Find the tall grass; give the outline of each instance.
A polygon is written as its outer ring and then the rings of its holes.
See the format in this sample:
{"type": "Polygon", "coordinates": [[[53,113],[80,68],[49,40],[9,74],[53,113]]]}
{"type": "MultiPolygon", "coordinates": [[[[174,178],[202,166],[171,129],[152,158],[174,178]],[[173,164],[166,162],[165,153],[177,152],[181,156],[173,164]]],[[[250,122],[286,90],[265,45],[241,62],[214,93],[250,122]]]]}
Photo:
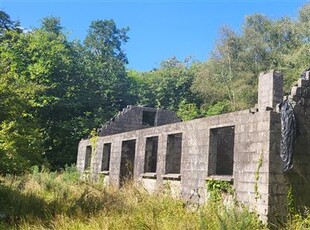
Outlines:
{"type": "MultiPolygon", "coordinates": [[[[219,201],[211,201],[206,205],[194,210],[188,208],[184,201],[172,199],[167,193],[150,195],[143,188],[135,186],[129,183],[121,189],[106,188],[99,184],[92,184],[80,181],[80,176],[73,167],[69,167],[62,173],[50,172],[44,169],[39,172],[38,168],[34,168],[32,174],[19,177],[2,177],[0,185],[0,229],[101,229],[196,229],[265,229],[266,227],[258,220],[257,216],[246,209],[238,206],[225,206],[219,201]]],[[[309,226],[309,218],[300,220],[295,219],[291,222],[290,227],[299,226],[309,226]]]]}

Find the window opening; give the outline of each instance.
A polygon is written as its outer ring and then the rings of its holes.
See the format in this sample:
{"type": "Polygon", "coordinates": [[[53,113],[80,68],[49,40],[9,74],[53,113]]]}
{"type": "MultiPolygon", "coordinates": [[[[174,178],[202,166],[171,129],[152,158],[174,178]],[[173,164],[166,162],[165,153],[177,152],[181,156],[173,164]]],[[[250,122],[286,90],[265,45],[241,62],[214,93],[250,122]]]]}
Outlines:
{"type": "Polygon", "coordinates": [[[181,164],[182,144],[182,133],[177,133],[179,134],[174,134],[168,135],[167,142],[167,147],[166,162],[165,173],[168,174],[180,174],[181,164]]]}
{"type": "Polygon", "coordinates": [[[155,126],[155,122],[156,112],[150,111],[143,111],[142,120],[142,124],[145,125],[155,126]]]}
{"type": "Polygon", "coordinates": [[[234,126],[230,126],[228,127],[218,128],[210,130],[209,161],[209,175],[233,175],[233,169],[234,147],[234,126]]]}
{"type": "Polygon", "coordinates": [[[150,137],[146,138],[145,155],[144,173],[155,173],[156,171],[157,160],[158,144],[158,137],[156,136],[154,137],[150,137]]]}
{"type": "Polygon", "coordinates": [[[120,178],[121,186],[127,181],[132,179],[133,178],[134,168],[135,152],[136,140],[130,140],[128,141],[124,141],[122,142],[121,161],[120,174],[120,178]]]}
{"type": "Polygon", "coordinates": [[[86,146],[85,162],[84,166],[84,170],[89,170],[91,166],[91,161],[92,151],[92,147],[90,146],[86,146]]]}
{"type": "Polygon", "coordinates": [[[102,160],[101,171],[109,171],[110,158],[111,148],[111,143],[107,143],[103,145],[103,153],[102,160]]]}

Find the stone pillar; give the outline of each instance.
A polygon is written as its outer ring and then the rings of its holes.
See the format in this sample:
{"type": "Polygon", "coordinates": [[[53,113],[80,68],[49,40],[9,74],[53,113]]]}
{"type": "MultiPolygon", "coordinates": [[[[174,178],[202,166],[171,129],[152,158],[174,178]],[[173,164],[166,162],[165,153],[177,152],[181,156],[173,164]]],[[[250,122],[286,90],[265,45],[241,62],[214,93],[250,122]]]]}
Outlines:
{"type": "Polygon", "coordinates": [[[92,144],[88,141],[90,140],[81,140],[79,143],[78,147],[77,164],[76,162],[77,168],[77,170],[82,173],[84,172],[85,165],[86,151],[87,146],[91,145],[92,144]]]}
{"type": "Polygon", "coordinates": [[[267,73],[262,73],[259,75],[258,92],[258,109],[263,110],[265,110],[267,106],[268,107],[272,108],[275,110],[276,109],[276,105],[282,102],[283,98],[283,75],[280,73],[275,71],[271,71],[267,73]]]}
{"type": "Polygon", "coordinates": [[[140,180],[141,178],[141,174],[145,173],[144,172],[145,155],[146,139],[143,135],[142,133],[139,133],[136,140],[135,160],[134,167],[134,179],[136,180],[140,180]]]}

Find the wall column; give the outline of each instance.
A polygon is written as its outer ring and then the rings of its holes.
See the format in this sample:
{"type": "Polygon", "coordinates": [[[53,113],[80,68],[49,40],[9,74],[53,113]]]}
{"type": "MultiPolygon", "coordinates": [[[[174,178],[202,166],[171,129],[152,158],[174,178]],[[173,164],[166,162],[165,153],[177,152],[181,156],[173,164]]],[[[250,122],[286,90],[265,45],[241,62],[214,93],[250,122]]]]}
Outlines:
{"type": "Polygon", "coordinates": [[[283,98],[283,76],[280,72],[272,71],[267,73],[262,73],[259,75],[258,92],[258,109],[263,110],[265,110],[267,106],[268,107],[273,108],[275,111],[277,104],[278,104],[282,102],[283,98]]]}

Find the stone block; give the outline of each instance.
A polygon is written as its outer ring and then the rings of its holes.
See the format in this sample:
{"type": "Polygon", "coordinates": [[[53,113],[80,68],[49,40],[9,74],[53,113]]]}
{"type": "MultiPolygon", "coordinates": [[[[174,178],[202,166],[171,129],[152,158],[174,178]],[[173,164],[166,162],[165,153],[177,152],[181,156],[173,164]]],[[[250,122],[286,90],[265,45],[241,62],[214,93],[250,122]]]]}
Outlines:
{"type": "MultiPolygon", "coordinates": [[[[269,188],[267,184],[261,183],[257,183],[257,190],[256,190],[254,182],[250,183],[251,182],[239,182],[239,183],[234,185],[235,189],[236,189],[237,193],[244,192],[242,193],[247,193],[248,197],[249,195],[249,201],[253,200],[251,201],[257,200],[257,196],[269,195],[268,194],[269,188]]],[[[263,201],[262,203],[265,202],[267,201],[263,201]]]]}
{"type": "Polygon", "coordinates": [[[291,90],[291,96],[295,96],[300,97],[302,96],[302,88],[297,86],[293,86],[291,90]]]}
{"type": "Polygon", "coordinates": [[[298,79],[298,87],[309,87],[310,85],[310,81],[309,80],[301,79],[302,78],[298,79]]]}
{"type": "Polygon", "coordinates": [[[287,202],[287,194],[277,194],[279,195],[275,195],[269,198],[270,199],[269,204],[269,205],[274,206],[282,206],[278,204],[286,204],[287,202]]]}
{"type": "Polygon", "coordinates": [[[246,137],[247,135],[246,141],[249,142],[261,142],[267,140],[269,140],[270,133],[267,131],[259,131],[261,132],[255,131],[257,132],[247,133],[246,137]]]}
{"type": "Polygon", "coordinates": [[[310,88],[302,88],[301,97],[306,98],[310,98],[310,88]]]}
{"type": "Polygon", "coordinates": [[[305,74],[305,80],[309,81],[310,79],[310,71],[306,71],[305,74]]]}
{"type": "Polygon", "coordinates": [[[259,111],[260,110],[256,107],[252,108],[251,109],[250,107],[249,112],[253,114],[259,111]]]}
{"type": "Polygon", "coordinates": [[[144,178],[142,179],[143,187],[150,193],[154,193],[156,189],[156,179],[148,179],[144,178]]]}
{"type": "Polygon", "coordinates": [[[283,195],[287,196],[289,188],[289,186],[285,184],[272,184],[274,185],[270,185],[270,187],[269,191],[270,195],[274,196],[277,195],[283,195]]]}
{"type": "Polygon", "coordinates": [[[268,131],[270,127],[270,123],[268,122],[258,122],[257,125],[257,130],[255,131],[268,131]]]}
{"type": "Polygon", "coordinates": [[[237,143],[239,144],[248,142],[247,138],[247,134],[244,132],[245,133],[241,133],[235,134],[235,144],[237,143]]]}

